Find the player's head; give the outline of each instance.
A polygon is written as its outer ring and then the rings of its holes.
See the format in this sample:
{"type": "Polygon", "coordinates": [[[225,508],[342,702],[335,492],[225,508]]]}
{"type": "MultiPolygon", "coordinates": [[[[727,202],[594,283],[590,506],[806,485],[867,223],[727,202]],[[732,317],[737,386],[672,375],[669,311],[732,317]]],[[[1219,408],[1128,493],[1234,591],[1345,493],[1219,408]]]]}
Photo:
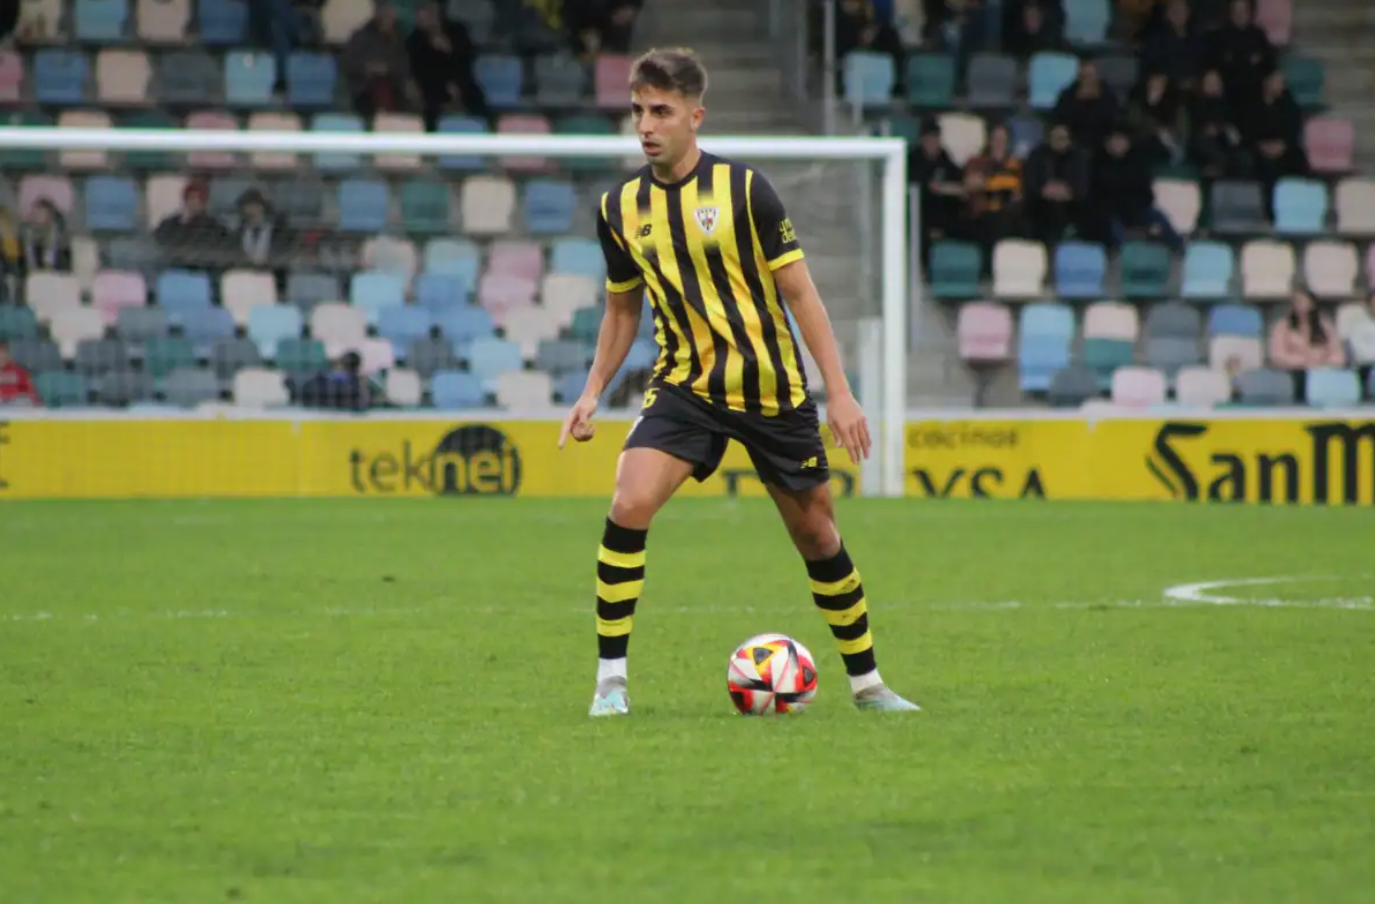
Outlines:
{"type": "Polygon", "coordinates": [[[704,114],[702,100],[707,87],[707,72],[690,49],[652,49],[634,62],[630,78],[632,114],[644,152],[652,164],[671,167],[695,145],[696,135],[704,114]]]}

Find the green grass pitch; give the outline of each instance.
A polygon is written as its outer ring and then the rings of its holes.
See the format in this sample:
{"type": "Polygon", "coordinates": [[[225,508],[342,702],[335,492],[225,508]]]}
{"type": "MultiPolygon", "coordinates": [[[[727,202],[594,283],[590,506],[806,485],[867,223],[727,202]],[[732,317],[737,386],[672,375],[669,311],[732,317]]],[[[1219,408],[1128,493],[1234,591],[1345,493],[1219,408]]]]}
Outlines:
{"type": "Polygon", "coordinates": [[[604,501],[464,500],[21,503],[0,505],[0,898],[5,904],[203,902],[651,902],[667,904],[756,899],[875,904],[1366,902],[1375,884],[1375,514],[1366,509],[848,500],[840,505],[842,528],[868,586],[880,663],[888,682],[926,707],[919,715],[859,714],[850,708],[838,655],[809,599],[805,575],[766,500],[676,500],[650,534],[648,581],[631,646],[632,717],[592,723],[587,717],[595,655],[590,596],[604,501]],[[762,630],[793,633],[819,656],[820,696],[806,715],[774,721],[735,716],[723,685],[732,646],[762,630]],[[1194,589],[1217,602],[1169,604],[1172,586],[1260,578],[1305,579],[1194,589]]]}

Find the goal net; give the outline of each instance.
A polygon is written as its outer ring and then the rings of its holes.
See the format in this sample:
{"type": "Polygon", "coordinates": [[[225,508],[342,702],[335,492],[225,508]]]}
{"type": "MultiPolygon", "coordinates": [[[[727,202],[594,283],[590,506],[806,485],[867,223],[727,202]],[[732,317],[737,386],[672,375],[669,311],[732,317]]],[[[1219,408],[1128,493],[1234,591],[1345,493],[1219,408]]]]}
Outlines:
{"type": "MultiPolygon", "coordinates": [[[[368,133],[310,131],[261,113],[250,130],[197,130],[0,128],[11,210],[36,228],[55,216],[62,246],[5,279],[0,335],[35,380],[45,411],[79,409],[92,414],[328,410],[360,406],[385,412],[445,412],[448,418],[554,419],[582,390],[601,318],[605,279],[593,221],[598,196],[644,162],[632,136],[558,134],[430,134],[385,113],[368,133]],[[344,397],[325,374],[347,362],[356,354],[367,398],[344,397]]],[[[852,383],[870,415],[877,447],[861,478],[865,492],[900,495],[906,324],[905,159],[901,140],[864,138],[703,138],[704,149],[760,167],[785,202],[836,327],[852,383]]],[[[648,315],[632,353],[603,399],[604,418],[632,418],[658,351],[648,315]]],[[[824,407],[819,375],[808,357],[808,377],[824,407]]]]}

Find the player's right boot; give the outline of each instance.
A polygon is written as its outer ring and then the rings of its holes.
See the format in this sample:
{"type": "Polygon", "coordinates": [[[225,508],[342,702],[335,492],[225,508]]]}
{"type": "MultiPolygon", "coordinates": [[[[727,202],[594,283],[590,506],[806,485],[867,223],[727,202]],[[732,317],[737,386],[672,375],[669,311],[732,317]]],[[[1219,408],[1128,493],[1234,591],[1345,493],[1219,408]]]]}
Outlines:
{"type": "Polygon", "coordinates": [[[884,685],[880,684],[861,691],[853,697],[855,706],[860,710],[893,712],[898,711],[921,711],[919,706],[899,696],[884,685]]]}
{"type": "Polygon", "coordinates": [[[622,678],[610,678],[598,683],[589,712],[590,717],[621,716],[629,715],[629,701],[626,681],[622,678]]]}

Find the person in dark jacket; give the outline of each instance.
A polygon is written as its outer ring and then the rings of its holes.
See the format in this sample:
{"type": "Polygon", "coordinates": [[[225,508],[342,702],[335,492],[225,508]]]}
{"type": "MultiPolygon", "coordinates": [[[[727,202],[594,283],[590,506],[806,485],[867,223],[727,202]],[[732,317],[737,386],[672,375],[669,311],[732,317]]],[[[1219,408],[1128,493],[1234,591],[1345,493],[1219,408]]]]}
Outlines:
{"type": "Polygon", "coordinates": [[[1262,184],[1268,208],[1271,204],[1273,188],[1278,180],[1285,177],[1305,175],[1308,170],[1307,156],[1302,144],[1302,112],[1287,87],[1282,71],[1274,70],[1263,79],[1260,95],[1242,123],[1243,134],[1252,151],[1256,177],[1262,184]]]}
{"type": "Polygon", "coordinates": [[[1150,148],[1133,143],[1129,129],[1124,122],[1112,126],[1094,158],[1090,182],[1091,188],[1088,205],[1091,211],[1093,238],[1115,248],[1132,233],[1141,233],[1157,237],[1178,250],[1183,243],[1164,215],[1155,206],[1152,178],[1153,153],[1150,148]]]}
{"type": "Polygon", "coordinates": [[[1207,70],[1201,79],[1198,92],[1191,101],[1189,112],[1189,155],[1198,164],[1204,177],[1210,179],[1236,176],[1247,168],[1241,132],[1233,121],[1221,75],[1215,70],[1207,70]]]}
{"type": "Polygon", "coordinates": [[[1065,17],[1060,0],[1007,0],[1002,7],[1003,31],[1003,47],[1005,52],[1025,60],[1037,52],[1058,51],[1065,47],[1064,35],[1065,17]]]}
{"type": "Polygon", "coordinates": [[[1044,142],[1033,150],[1027,160],[1025,169],[1026,209],[1030,229],[1035,239],[1047,244],[1053,244],[1063,239],[1071,226],[1083,230],[1086,198],[1089,187],[1089,161],[1084,151],[1075,145],[1069,128],[1064,122],[1056,122],[1051,127],[1044,142]]]}
{"type": "Polygon", "coordinates": [[[1228,21],[1208,35],[1205,42],[1205,66],[1220,71],[1234,115],[1248,108],[1260,93],[1260,85],[1265,75],[1277,65],[1277,53],[1265,32],[1254,22],[1252,0],[1232,0],[1228,21]]]}
{"type": "Polygon", "coordinates": [[[1147,70],[1129,94],[1129,112],[1139,141],[1150,150],[1157,161],[1180,160],[1185,156],[1186,121],[1183,95],[1164,73],[1147,70]]]}
{"type": "Polygon", "coordinates": [[[372,407],[373,387],[370,380],[361,373],[361,358],[357,352],[349,351],[342,355],[332,368],[318,373],[309,379],[301,386],[299,397],[302,405],[307,408],[362,411],[372,407]]]}
{"type": "Polygon", "coordinates": [[[921,259],[924,267],[928,263],[930,247],[934,241],[953,235],[959,223],[964,190],[961,181],[961,171],[942,144],[940,126],[933,118],[923,121],[919,142],[915,147],[909,146],[908,163],[910,181],[920,187],[920,219],[922,230],[921,259]]]}
{"type": "Polygon", "coordinates": [[[1068,125],[1072,136],[1084,147],[1094,147],[1101,142],[1107,127],[1119,117],[1120,107],[1116,97],[1110,88],[1103,83],[1095,63],[1085,58],[1080,64],[1077,79],[1060,93],[1053,111],[1053,118],[1068,125]]]}
{"type": "Polygon", "coordinates": [[[1152,30],[1143,43],[1140,55],[1142,69],[1164,74],[1176,90],[1187,91],[1192,89],[1200,76],[1205,53],[1204,38],[1193,17],[1187,0],[1169,0],[1165,7],[1164,20],[1159,28],[1152,30]]]}
{"type": "Polygon", "coordinates": [[[489,112],[484,92],[474,77],[473,67],[476,51],[466,27],[460,22],[446,19],[437,2],[425,2],[416,10],[416,25],[406,42],[411,73],[420,91],[425,128],[433,133],[446,107],[454,104],[473,116],[488,118],[489,112]]]}

